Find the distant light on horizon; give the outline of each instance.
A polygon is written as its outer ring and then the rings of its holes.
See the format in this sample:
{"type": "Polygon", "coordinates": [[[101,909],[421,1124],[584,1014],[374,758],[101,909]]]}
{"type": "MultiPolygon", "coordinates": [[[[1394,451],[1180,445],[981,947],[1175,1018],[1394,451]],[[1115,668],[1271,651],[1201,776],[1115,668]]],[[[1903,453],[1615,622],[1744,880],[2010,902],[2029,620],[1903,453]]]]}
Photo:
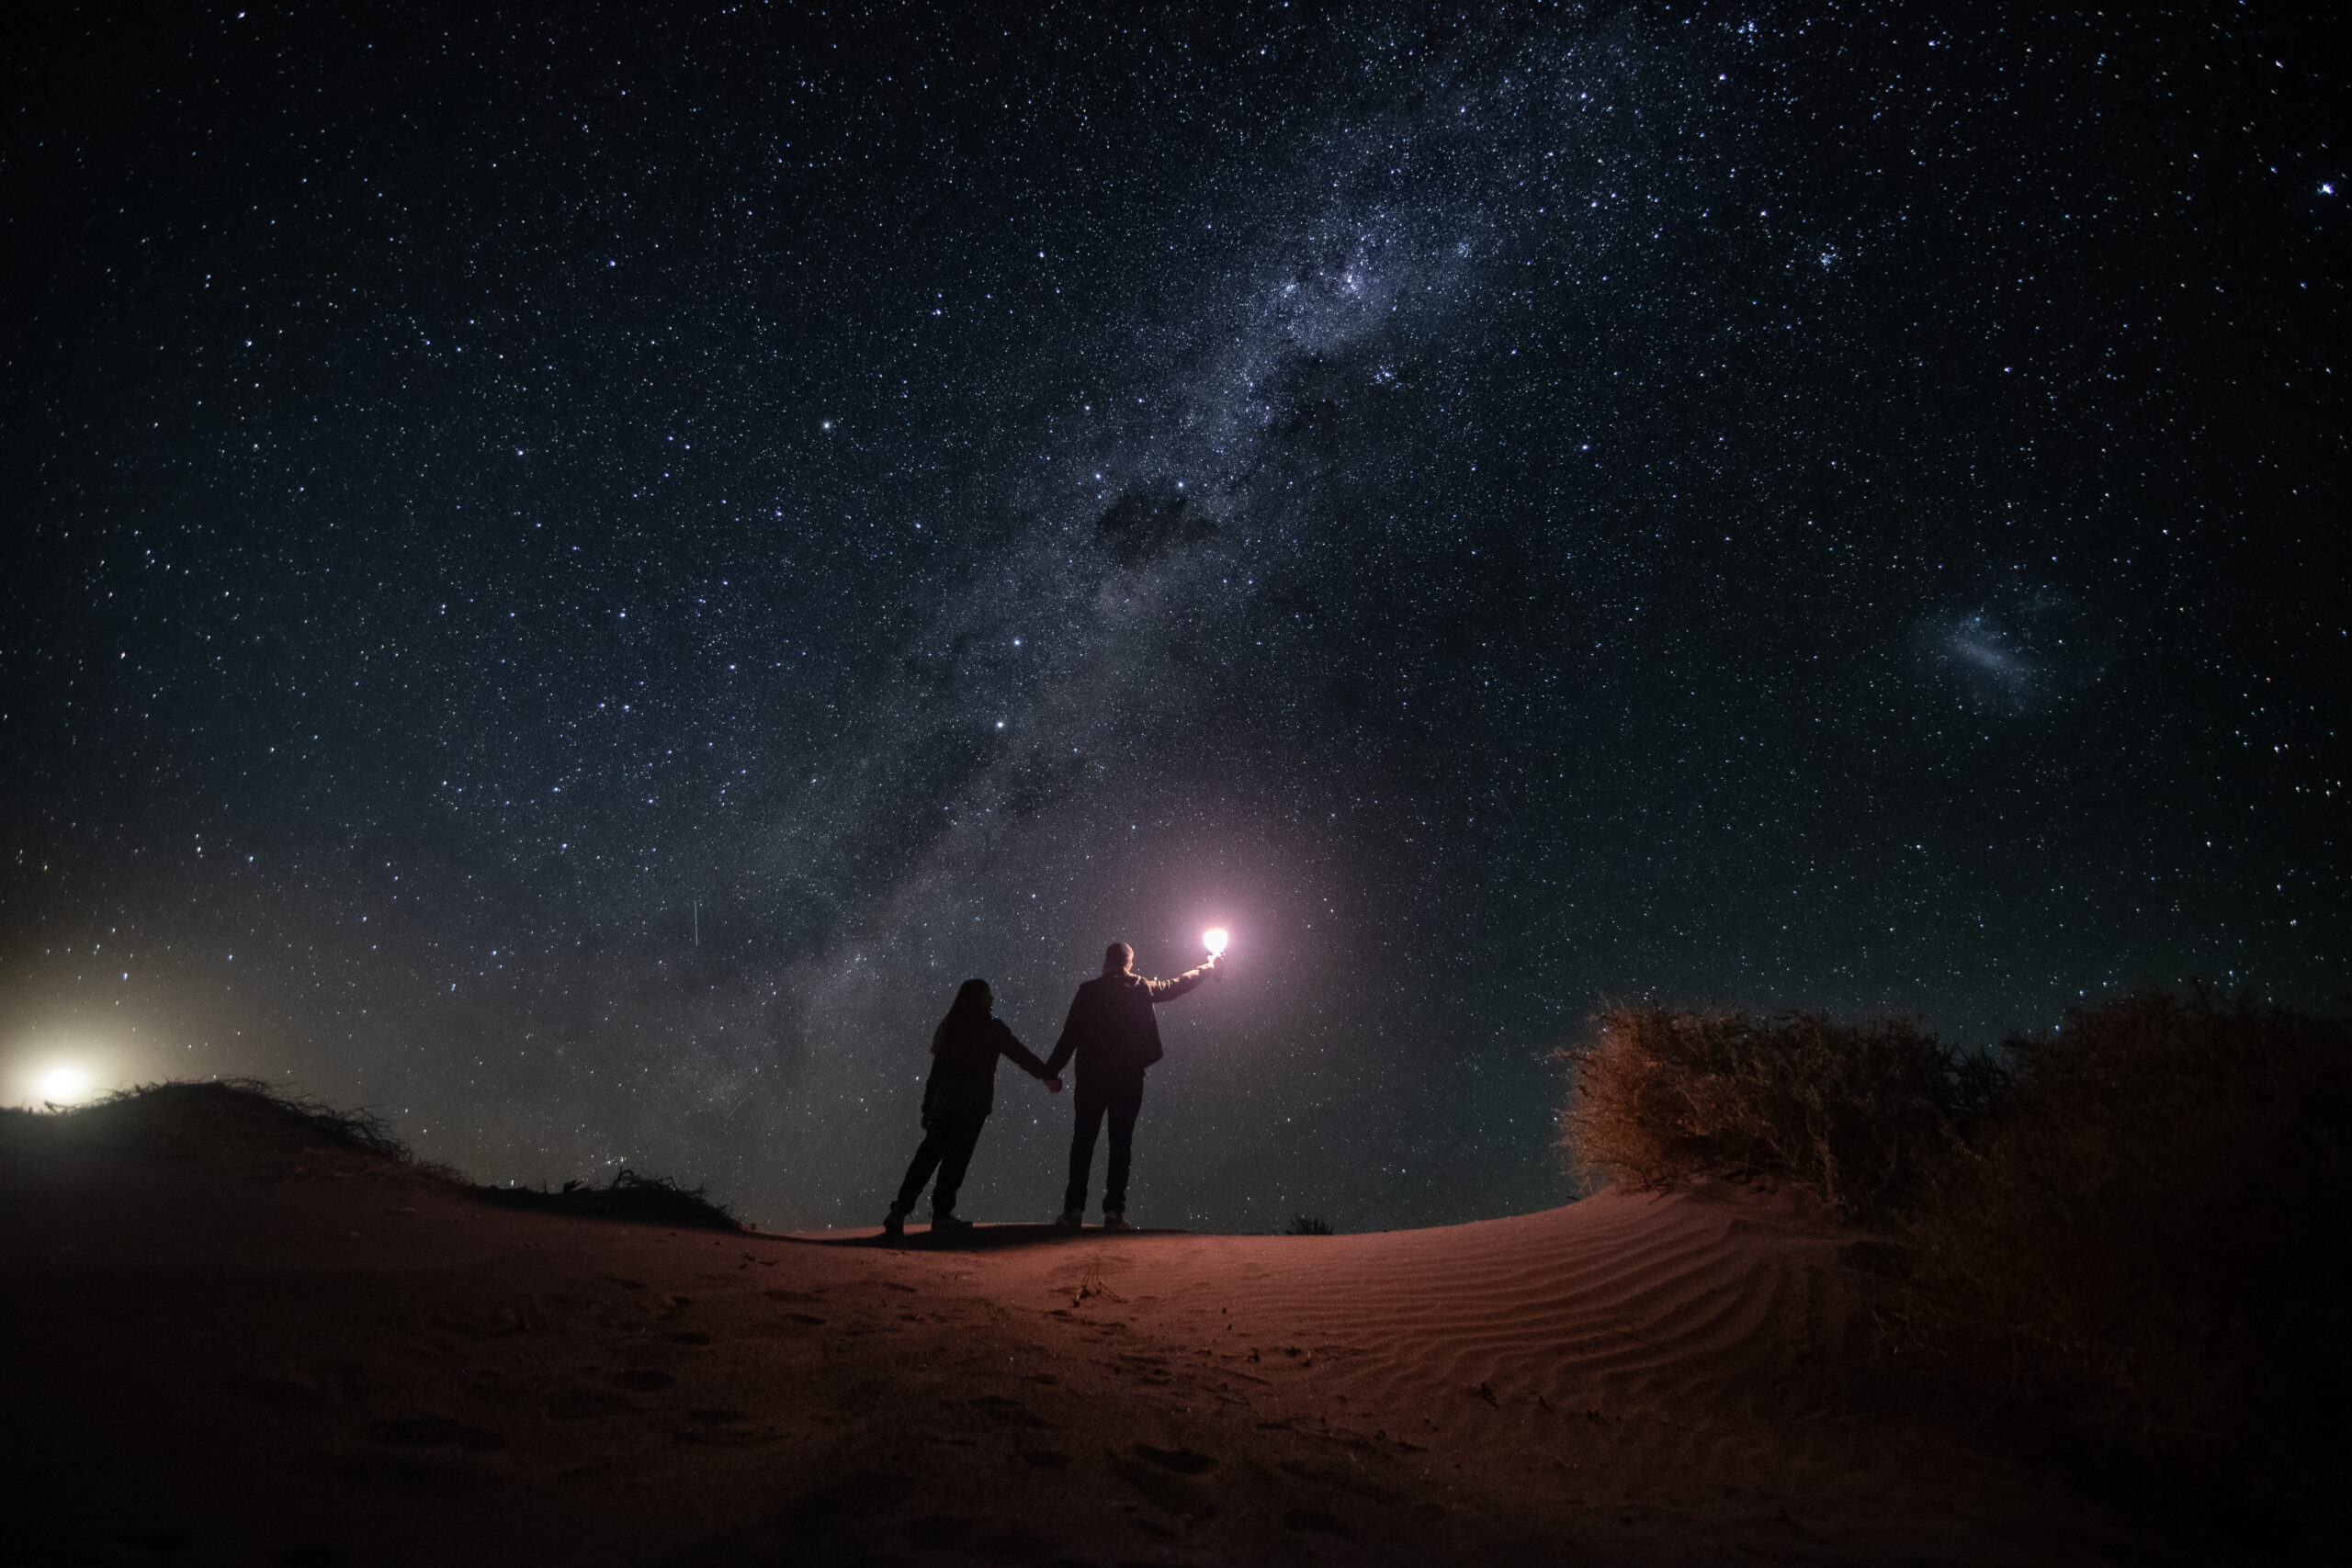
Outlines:
{"type": "Polygon", "coordinates": [[[41,1099],[51,1103],[74,1103],[86,1097],[90,1089],[90,1077],[83,1069],[71,1064],[60,1064],[49,1069],[40,1078],[41,1099]]]}

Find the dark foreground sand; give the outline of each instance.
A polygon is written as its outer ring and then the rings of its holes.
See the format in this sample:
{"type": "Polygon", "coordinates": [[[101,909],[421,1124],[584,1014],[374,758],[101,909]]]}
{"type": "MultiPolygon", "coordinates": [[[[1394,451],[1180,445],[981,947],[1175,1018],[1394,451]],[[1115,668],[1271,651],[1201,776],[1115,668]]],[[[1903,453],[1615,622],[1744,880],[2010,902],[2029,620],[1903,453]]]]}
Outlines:
{"type": "Polygon", "coordinates": [[[0,1425],[17,1561],[301,1565],[864,1562],[2073,1562],[2165,1557],[2160,1540],[1968,1443],[1953,1416],[1900,1398],[1865,1355],[1868,1278],[1843,1262],[1850,1243],[1786,1199],[1728,1187],[1671,1196],[1604,1194],[1567,1209],[1453,1228],[1345,1237],[1067,1235],[1008,1225],[935,1246],[918,1229],[900,1245],[694,1232],[503,1212],[423,1177],[324,1156],[255,1170],[150,1164],[10,1176],[0,1211],[0,1425]]]}

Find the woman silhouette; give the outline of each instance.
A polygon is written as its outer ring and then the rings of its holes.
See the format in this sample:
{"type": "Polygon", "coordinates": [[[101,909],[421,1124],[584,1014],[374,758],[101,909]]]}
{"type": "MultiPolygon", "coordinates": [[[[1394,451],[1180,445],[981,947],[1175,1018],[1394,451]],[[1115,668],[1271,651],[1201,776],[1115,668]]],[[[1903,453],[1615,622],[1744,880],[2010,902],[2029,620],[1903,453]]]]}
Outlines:
{"type": "Polygon", "coordinates": [[[1064,1087],[992,1012],[993,996],[985,979],[972,978],[962,984],[949,1010],[934,1031],[932,1046],[933,1061],[923,1100],[922,1123],[926,1132],[883,1224],[888,1235],[902,1235],[904,1220],[936,1169],[932,1224],[933,1231],[969,1228],[970,1222],[954,1215],[955,1201],[986,1119],[991,1111],[997,1059],[1006,1055],[1057,1093],[1064,1087]]]}

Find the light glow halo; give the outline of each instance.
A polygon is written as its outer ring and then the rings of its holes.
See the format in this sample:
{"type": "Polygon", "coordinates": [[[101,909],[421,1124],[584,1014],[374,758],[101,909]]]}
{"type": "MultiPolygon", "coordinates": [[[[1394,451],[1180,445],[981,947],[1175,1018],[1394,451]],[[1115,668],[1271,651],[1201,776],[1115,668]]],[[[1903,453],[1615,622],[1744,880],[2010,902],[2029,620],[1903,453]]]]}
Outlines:
{"type": "Polygon", "coordinates": [[[91,1087],[86,1074],[79,1067],[70,1064],[60,1064],[51,1067],[41,1077],[40,1086],[43,1098],[49,1103],[74,1103],[85,1098],[91,1087]]]}
{"type": "Polygon", "coordinates": [[[1221,955],[1228,944],[1229,934],[1224,927],[1208,929],[1203,934],[1204,944],[1212,957],[1221,955]]]}

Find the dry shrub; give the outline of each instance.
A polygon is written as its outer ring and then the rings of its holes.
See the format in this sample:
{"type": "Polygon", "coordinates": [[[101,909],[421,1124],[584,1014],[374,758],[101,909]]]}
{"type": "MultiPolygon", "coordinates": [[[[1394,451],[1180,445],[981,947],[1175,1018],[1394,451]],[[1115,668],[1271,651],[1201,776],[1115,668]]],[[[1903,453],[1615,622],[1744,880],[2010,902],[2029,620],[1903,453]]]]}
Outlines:
{"type": "Polygon", "coordinates": [[[2015,1077],[1999,1113],[1935,1168],[1905,1222],[1909,1324],[1917,1342],[1984,1379],[2019,1390],[2174,1467],[2225,1476],[2278,1498],[2313,1497],[2343,1472],[2352,1386],[2352,1323],[2344,1258],[2352,1232],[2352,1023],[2261,1003],[2144,994],[2072,1012],[2055,1034],[2010,1040],[2015,1077]]]}
{"type": "Polygon", "coordinates": [[[746,1228],[725,1205],[708,1197],[705,1187],[686,1188],[670,1178],[644,1175],[622,1167],[605,1187],[569,1179],[559,1189],[481,1186],[470,1190],[473,1198],[502,1208],[578,1216],[590,1216],[671,1227],[739,1232],[746,1228]]]}
{"type": "Polygon", "coordinates": [[[1758,1021],[1743,1011],[1694,1012],[1650,1005],[1611,1005],[1599,1013],[1592,1040],[1560,1053],[1572,1070],[1564,1142],[1588,1179],[1611,1174],[1634,1187],[1654,1188],[1695,1176],[1774,1177],[1804,1188],[1850,1217],[1883,1218],[1914,1192],[1960,1126],[1981,1115],[1999,1088],[1999,1073],[1987,1059],[1958,1054],[1912,1022],[1895,1020],[1846,1027],[1802,1011],[1758,1021]]]}
{"type": "Polygon", "coordinates": [[[2327,1530],[2345,1528],[2340,1480],[2352,1463],[2352,1299],[2345,1261],[2352,1227],[2352,1023],[2241,998],[2222,1004],[2199,992],[2185,999],[2145,993],[2073,1011],[2054,1033],[2009,1038],[1997,1059],[1958,1054],[1906,1022],[1840,1027],[1804,1013],[1770,1019],[1632,1006],[1605,1009],[1590,1043],[1566,1053],[1573,1070],[1566,1140],[1582,1168],[1651,1188],[1699,1174],[1780,1177],[1885,1230],[1891,1258],[1890,1325],[1903,1348],[1978,1386],[1983,1406],[2027,1413],[2105,1450],[2133,1451],[2169,1477],[2205,1483],[2327,1530]]]}
{"type": "Polygon", "coordinates": [[[393,1169],[446,1178],[440,1168],[422,1166],[382,1121],[366,1111],[343,1111],[255,1079],[163,1081],[119,1091],[83,1106],[51,1111],[12,1111],[0,1119],[0,1156],[69,1166],[80,1162],[166,1161],[231,1168],[317,1164],[393,1169]]]}
{"type": "Polygon", "coordinates": [[[85,1180],[117,1167],[161,1162],[233,1169],[266,1169],[291,1178],[332,1174],[458,1190],[493,1206],[682,1228],[740,1231],[746,1227],[704,1190],[624,1168],[604,1186],[568,1180],[560,1190],[476,1186],[444,1166],[423,1162],[371,1111],[341,1110],[258,1080],[172,1080],[127,1089],[83,1106],[55,1111],[0,1110],[0,1177],[85,1180]]]}

